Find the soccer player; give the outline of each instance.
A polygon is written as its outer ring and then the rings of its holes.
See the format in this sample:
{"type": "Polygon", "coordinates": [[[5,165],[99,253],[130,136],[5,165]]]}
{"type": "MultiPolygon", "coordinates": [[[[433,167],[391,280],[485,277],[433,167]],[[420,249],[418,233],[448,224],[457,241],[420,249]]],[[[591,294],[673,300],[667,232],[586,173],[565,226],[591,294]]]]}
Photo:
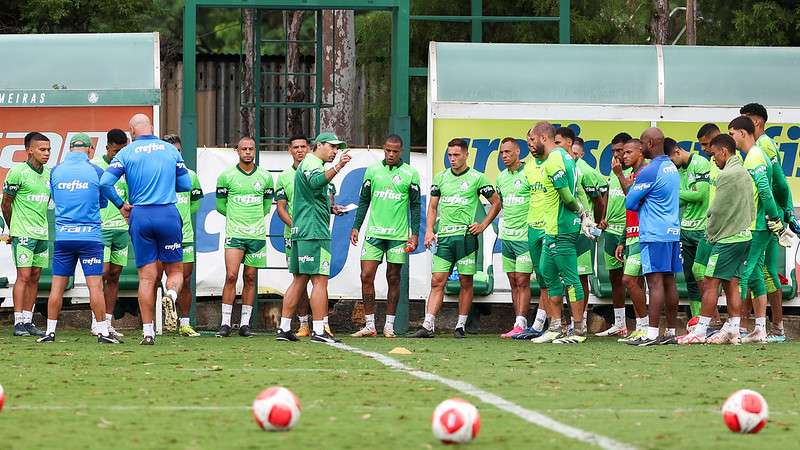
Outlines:
{"type": "Polygon", "coordinates": [[[736,143],[730,136],[720,134],[712,139],[711,144],[715,164],[720,170],[716,194],[712,203],[709,207],[706,233],[708,243],[712,246],[706,270],[701,314],[697,324],[691,332],[677,339],[679,344],[696,344],[708,342],[718,344],[728,343],[739,344],[739,328],[741,313],[741,296],[739,290],[738,279],[743,270],[750,246],[752,222],[755,218],[755,207],[752,180],[736,151],[736,143]],[[707,339],[706,334],[718,301],[718,289],[720,285],[724,288],[729,316],[728,320],[721,330],[707,339]]]}
{"type": "Polygon", "coordinates": [[[501,338],[512,338],[522,333],[527,327],[527,315],[529,311],[531,297],[530,280],[533,269],[528,242],[528,225],[527,221],[530,203],[530,187],[525,170],[526,163],[519,159],[520,149],[516,138],[506,137],[501,141],[499,154],[506,168],[498,176],[496,182],[496,190],[501,199],[503,214],[499,229],[503,269],[507,275],[511,289],[512,301],[516,315],[515,321],[511,330],[501,335],[501,338]]]}
{"type": "MultiPolygon", "coordinates": [[[[130,244],[130,236],[128,232],[128,223],[117,208],[112,205],[108,205],[100,209],[101,223],[101,233],[104,249],[103,258],[104,264],[103,273],[105,309],[105,319],[108,323],[109,334],[117,339],[123,337],[122,333],[117,332],[112,325],[113,313],[118,299],[120,275],[128,260],[128,252],[130,244]]],[[[129,143],[128,137],[122,129],[111,129],[107,134],[106,154],[92,159],[91,163],[103,170],[107,169],[110,163],[119,151],[129,143]]],[[[117,193],[123,201],[128,201],[128,188],[125,180],[122,178],[113,186],[117,193]]],[[[93,318],[91,332],[95,337],[98,333],[97,323],[93,318]]]]}
{"type": "Polygon", "coordinates": [[[751,119],[746,116],[739,116],[728,124],[729,133],[734,139],[738,148],[746,153],[744,165],[752,177],[755,186],[754,193],[756,209],[756,219],[751,226],[752,238],[746,265],[742,274],[742,298],[746,297],[747,289],[752,291],[754,309],[756,318],[754,330],[742,339],[742,343],[767,342],[766,319],[767,290],[764,282],[765,254],[773,233],[778,234],[783,231],[782,214],[774,199],[772,188],[772,163],[762,150],[756,143],[755,128],[751,119]]]}
{"type": "Polygon", "coordinates": [[[167,278],[166,286],[167,290],[162,302],[176,302],[183,283],[181,219],[176,207],[176,192],[191,191],[191,179],[180,154],[174,146],[157,138],[153,133],[153,125],[145,114],[135,114],[129,124],[133,142],[122,149],[112,160],[101,179],[101,189],[104,194],[129,222],[131,239],[139,277],[138,297],[143,325],[143,338],[140,345],[155,345],[155,333],[153,319],[157,271],[157,261],[163,263],[167,278]],[[128,187],[129,202],[123,201],[113,187],[124,174],[128,187]]]}
{"type": "Polygon", "coordinates": [[[667,138],[665,142],[665,153],[672,161],[678,169],[681,182],[680,190],[681,222],[680,243],[683,267],[687,288],[692,317],[699,315],[701,297],[699,284],[704,278],[696,279],[692,271],[697,251],[706,227],[706,215],[709,203],[709,188],[710,166],[709,161],[700,155],[681,149],[673,139],[667,138]]]}
{"type": "Polygon", "coordinates": [[[49,159],[51,149],[49,139],[41,133],[33,132],[25,136],[24,144],[29,158],[25,163],[15,165],[7,174],[3,189],[2,212],[5,222],[10,228],[12,250],[17,276],[13,287],[14,321],[14,336],[44,336],[44,332],[35,327],[32,321],[33,309],[38,292],[38,285],[42,268],[47,267],[49,258],[48,253],[49,228],[47,214],[50,197],[49,183],[50,171],[46,165],[49,159]]]}
{"type": "MultiPolygon", "coordinates": [[[[714,153],[720,146],[712,147],[710,144],[713,139],[720,134],[719,127],[713,123],[705,123],[698,131],[697,138],[703,150],[710,155],[709,176],[708,202],[710,206],[715,197],[716,189],[716,183],[719,170],[714,159],[714,153]]],[[[703,282],[706,268],[710,254],[711,246],[703,233],[698,244],[692,271],[694,277],[697,281],[703,297],[705,296],[703,282]]]]}
{"type": "Polygon", "coordinates": [[[577,256],[576,247],[579,234],[591,221],[577,199],[577,171],[574,161],[566,150],[556,145],[555,140],[556,129],[549,122],[538,122],[531,132],[536,153],[544,158],[544,169],[543,186],[545,191],[544,213],[545,236],[540,263],[540,267],[550,298],[550,327],[543,335],[532,340],[533,343],[545,343],[570,344],[581,343],[586,340],[583,317],[585,305],[583,289],[577,271],[577,256]],[[573,330],[568,333],[560,332],[562,302],[565,291],[568,297],[573,319],[573,330]]]}
{"type": "Polygon", "coordinates": [[[78,133],[70,139],[70,153],[51,171],[50,178],[51,193],[55,206],[55,239],[53,257],[52,284],[48,301],[47,334],[36,341],[42,343],[55,342],[55,334],[58,317],[62,308],[63,294],[70,277],[74,275],[76,264],[80,261],[89,291],[90,306],[97,324],[97,339],[98,343],[116,344],[121,342],[109,333],[108,324],[105,314],[105,302],[103,296],[103,257],[104,247],[102,242],[100,208],[107,206],[107,201],[100,191],[100,179],[103,174],[102,169],[90,163],[88,156],[92,147],[91,139],[85,133],[78,133]]]}
{"type": "Polygon", "coordinates": [[[646,338],[639,346],[671,344],[677,343],[675,333],[677,322],[678,296],[674,273],[682,271],[679,240],[680,236],[679,202],[680,188],[680,177],[674,164],[664,153],[664,135],[658,128],[652,127],[644,131],[640,139],[653,159],[637,176],[626,197],[626,208],[639,212],[641,261],[649,292],[649,325],[646,338]],[[662,307],[666,308],[667,328],[665,336],[659,338],[659,324],[662,307]]]}
{"type": "MultiPolygon", "coordinates": [[[[278,177],[275,189],[276,212],[285,225],[284,231],[285,251],[287,267],[291,260],[292,246],[291,234],[292,218],[292,202],[296,170],[309,150],[309,140],[304,136],[295,136],[289,139],[288,151],[293,160],[292,165],[284,170],[278,177]]],[[[296,337],[310,337],[309,316],[309,300],[307,291],[302,291],[300,300],[297,306],[297,313],[300,324],[296,337]]]]}
{"type": "MultiPolygon", "coordinates": [[[[626,211],[624,206],[625,200],[625,192],[615,171],[607,177],[608,188],[607,205],[604,218],[598,222],[598,228],[604,231],[604,255],[605,266],[608,271],[612,292],[612,299],[614,315],[614,324],[607,329],[596,334],[596,336],[615,336],[624,337],[628,335],[625,313],[625,286],[622,281],[624,262],[620,261],[615,257],[617,245],[624,245],[626,211]]],[[[629,168],[623,175],[623,146],[632,138],[628,133],[622,132],[614,136],[611,142],[612,160],[612,167],[616,167],[622,176],[626,177],[632,172],[629,168]]]]}
{"type": "MultiPolygon", "coordinates": [[[[583,160],[584,150],[584,143],[583,139],[575,137],[573,130],[567,127],[562,127],[556,130],[556,145],[566,149],[575,162],[577,173],[577,197],[583,208],[596,223],[604,219],[608,190],[608,183],[597,170],[590,166],[583,160]]],[[[588,309],[589,283],[589,275],[594,274],[594,260],[596,239],[580,234],[578,238],[577,252],[578,272],[584,294],[583,300],[585,301],[583,320],[585,329],[588,309]]]]}
{"type": "MultiPolygon", "coordinates": [[[[190,315],[192,299],[191,285],[195,259],[194,230],[192,219],[200,207],[200,203],[204,195],[196,172],[187,168],[191,179],[191,190],[187,192],[177,192],[177,206],[182,222],[183,272],[183,286],[178,296],[177,309],[179,324],[178,332],[181,336],[192,337],[197,337],[201,335],[193,329],[190,323],[190,315]]],[[[163,136],[164,141],[174,145],[178,151],[182,153],[182,143],[180,137],[174,133],[163,136]]]]}
{"type": "Polygon", "coordinates": [[[460,284],[458,318],[454,333],[455,338],[466,338],[465,328],[467,317],[473,301],[473,276],[477,270],[478,235],[490,225],[501,209],[501,203],[493,187],[482,173],[467,165],[468,154],[468,145],[465,140],[456,138],[448,142],[447,155],[451,167],[442,171],[435,176],[431,187],[426,226],[425,245],[427,249],[435,245],[432,270],[431,289],[426,306],[426,312],[423,324],[411,337],[420,338],[431,338],[435,336],[435,318],[442,306],[445,286],[449,275],[455,266],[458,272],[460,284]],[[480,194],[489,201],[491,206],[486,216],[481,223],[475,223],[475,213],[480,204],[480,194]]]}
{"type": "Polygon", "coordinates": [[[396,337],[394,331],[394,320],[400,293],[401,266],[407,262],[409,253],[415,250],[418,244],[418,233],[421,218],[419,185],[420,179],[418,171],[402,160],[403,141],[398,135],[389,135],[384,142],[384,160],[367,168],[361,190],[358,208],[352,230],[350,239],[352,246],[358,243],[359,231],[369,208],[370,216],[361,253],[361,281],[366,323],[363,329],[350,336],[357,337],[376,336],[375,317],[375,274],[382,260],[386,258],[387,304],[386,320],[383,331],[384,336],[390,338],[396,337]]]}
{"type": "MultiPolygon", "coordinates": [[[[766,109],[763,105],[752,103],[743,106],[739,112],[752,120],[755,128],[756,143],[771,162],[772,182],[773,195],[778,207],[783,213],[783,221],[795,232],[800,232],[800,228],[794,215],[794,208],[791,190],[788,185],[778,150],[778,145],[765,132],[765,125],[768,118],[766,109]]],[[[782,300],[781,284],[778,278],[778,271],[779,245],[776,237],[772,236],[766,250],[765,259],[766,270],[765,275],[765,282],[772,314],[772,329],[767,338],[767,342],[784,342],[786,338],[783,325],[782,300]]]]}
{"type": "Polygon", "coordinates": [[[326,170],[323,164],[333,162],[339,150],[346,148],[346,143],[342,141],[332,132],[321,132],[314,141],[314,150],[306,155],[296,170],[292,211],[292,253],[288,271],[295,276],[285,294],[282,310],[281,320],[276,339],[280,341],[299,341],[291,329],[291,320],[302,292],[306,290],[309,280],[312,284],[311,303],[312,317],[311,342],[332,343],[339,342],[325,329],[324,318],[327,313],[328,301],[327,285],[330,272],[330,231],[329,226],[332,204],[329,185],[331,181],[352,158],[345,150],[338,163],[326,170]]]}
{"type": "Polygon", "coordinates": [[[225,262],[226,274],[222,297],[222,320],[217,337],[229,337],[231,332],[231,318],[240,266],[244,263],[242,297],[242,304],[239,335],[245,337],[253,336],[250,325],[250,321],[256,290],[256,278],[258,269],[266,267],[266,227],[264,218],[270,211],[274,189],[272,175],[254,164],[257,150],[255,140],[250,137],[242,137],[236,147],[239,158],[239,162],[219,175],[216,185],[216,210],[226,218],[225,262]]]}

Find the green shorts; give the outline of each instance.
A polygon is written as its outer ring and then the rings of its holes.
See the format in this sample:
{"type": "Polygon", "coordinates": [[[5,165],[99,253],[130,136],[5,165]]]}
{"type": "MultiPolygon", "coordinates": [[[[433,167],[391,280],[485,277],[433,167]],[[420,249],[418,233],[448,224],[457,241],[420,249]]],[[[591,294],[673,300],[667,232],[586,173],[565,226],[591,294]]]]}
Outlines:
{"type": "Polygon", "coordinates": [[[26,237],[12,237],[12,254],[17,268],[28,268],[32,267],[45,268],[49,266],[49,242],[46,240],[34,239],[26,237]]]}
{"type": "Polygon", "coordinates": [[[557,296],[562,297],[566,293],[570,302],[583,301],[584,293],[577,271],[577,261],[576,246],[579,233],[553,235],[546,235],[540,265],[546,287],[551,298],[557,296]]]}
{"type": "Polygon", "coordinates": [[[104,263],[109,263],[124,267],[128,264],[128,252],[130,244],[130,236],[128,230],[116,229],[104,229],[102,232],[102,238],[104,249],[104,263]]]}
{"type": "Polygon", "coordinates": [[[742,298],[746,298],[748,289],[751,290],[754,297],[758,297],[767,293],[764,281],[764,267],[765,255],[772,233],[765,230],[759,230],[757,231],[752,231],[752,238],[747,257],[744,269],[741,276],[741,292],[742,298]]]}
{"type": "Polygon", "coordinates": [[[287,237],[284,237],[285,251],[286,260],[287,266],[290,264],[292,252],[292,242],[291,238],[287,237]]]}
{"type": "Polygon", "coordinates": [[[183,256],[182,263],[195,263],[195,250],[194,243],[190,242],[186,242],[182,244],[182,248],[183,256]]]}
{"type": "Polygon", "coordinates": [[[439,273],[444,272],[450,273],[454,266],[460,275],[474,275],[477,270],[477,260],[478,240],[476,236],[469,234],[468,235],[454,236],[439,238],[437,245],[436,251],[433,256],[432,273],[439,273]]]}
{"type": "Polygon", "coordinates": [[[767,246],[765,257],[764,279],[766,290],[768,294],[775,292],[781,288],[780,279],[778,276],[778,262],[780,254],[780,249],[777,238],[774,234],[770,233],[770,240],[767,246]]]}
{"type": "Polygon", "coordinates": [[[703,237],[698,244],[694,262],[692,266],[692,272],[696,279],[701,280],[705,275],[707,266],[711,252],[712,246],[704,236],[703,237]]]}
{"type": "Polygon", "coordinates": [[[262,269],[267,267],[266,260],[266,240],[256,239],[226,238],[225,245],[225,249],[236,249],[244,251],[243,265],[262,269]]]}
{"type": "Polygon", "coordinates": [[[532,262],[533,270],[535,273],[536,278],[539,282],[540,287],[545,287],[543,284],[543,277],[540,268],[540,264],[545,233],[544,230],[536,228],[530,227],[528,229],[528,242],[529,252],[532,262]]]}
{"type": "Polygon", "coordinates": [[[615,270],[622,269],[624,266],[623,262],[618,261],[615,256],[617,246],[624,242],[623,236],[606,232],[603,233],[604,243],[604,259],[606,270],[615,270]]]}
{"type": "Polygon", "coordinates": [[[729,243],[717,243],[712,246],[705,273],[705,277],[714,278],[728,281],[734,278],[739,278],[744,270],[750,244],[750,240],[745,242],[729,243]]]}
{"type": "Polygon", "coordinates": [[[638,277],[642,276],[642,267],[639,237],[626,238],[625,256],[625,260],[623,273],[629,276],[638,277]]]}
{"type": "Polygon", "coordinates": [[[501,240],[501,252],[503,264],[503,271],[507,273],[517,272],[530,274],[533,270],[533,265],[530,254],[529,246],[527,241],[519,241],[501,240]]]}
{"type": "Polygon", "coordinates": [[[586,275],[590,275],[594,273],[594,259],[595,241],[579,233],[576,247],[577,259],[577,270],[579,276],[586,275]]]}
{"type": "Polygon", "coordinates": [[[370,237],[366,239],[362,247],[361,260],[368,260],[382,262],[385,256],[387,263],[398,264],[406,264],[409,255],[405,252],[405,248],[407,241],[399,240],[390,240],[370,237]]]}
{"type": "Polygon", "coordinates": [[[330,275],[330,265],[331,261],[330,246],[330,239],[320,240],[292,240],[292,246],[291,257],[289,261],[289,272],[293,274],[312,275],[330,275]]]}

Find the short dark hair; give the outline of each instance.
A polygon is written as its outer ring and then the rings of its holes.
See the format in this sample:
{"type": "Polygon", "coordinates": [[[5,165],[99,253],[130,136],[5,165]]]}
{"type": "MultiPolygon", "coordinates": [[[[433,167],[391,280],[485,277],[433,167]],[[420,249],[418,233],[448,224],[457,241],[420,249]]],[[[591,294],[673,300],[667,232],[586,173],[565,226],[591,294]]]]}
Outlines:
{"type": "Polygon", "coordinates": [[[586,146],[585,145],[585,142],[583,138],[579,137],[577,137],[573,140],[573,144],[576,144],[582,147],[586,146]]]}
{"type": "Polygon", "coordinates": [[[296,135],[289,138],[291,139],[288,140],[289,144],[290,144],[296,140],[302,140],[306,141],[307,146],[310,142],[308,138],[306,136],[302,135],[296,135]]]}
{"type": "Polygon", "coordinates": [[[107,134],[107,141],[109,144],[122,145],[128,145],[128,138],[126,134],[123,130],[115,128],[108,131],[107,134]]]}
{"type": "Polygon", "coordinates": [[[666,156],[671,156],[675,151],[680,149],[677,144],[677,143],[673,138],[667,137],[664,140],[664,152],[666,156]]]}
{"type": "Polygon", "coordinates": [[[632,138],[623,144],[635,144],[641,147],[644,152],[644,145],[642,141],[638,138],[632,138]]]}
{"type": "Polygon", "coordinates": [[[236,146],[234,147],[238,149],[238,143],[242,141],[243,140],[248,140],[253,141],[256,147],[258,147],[258,143],[257,143],[256,139],[248,135],[244,135],[246,136],[243,136],[238,140],[236,146]]]}
{"type": "Polygon", "coordinates": [[[626,132],[621,132],[614,136],[614,137],[611,142],[611,145],[619,144],[620,143],[624,144],[631,140],[632,136],[626,132]]]}
{"type": "Polygon", "coordinates": [[[567,139],[568,139],[574,143],[576,135],[572,129],[568,127],[560,127],[556,130],[555,134],[567,139]]]}
{"type": "Polygon", "coordinates": [[[466,152],[467,150],[468,152],[468,146],[467,141],[461,138],[454,138],[449,141],[447,145],[448,149],[450,147],[459,147],[466,152]]]}
{"type": "Polygon", "coordinates": [[[516,138],[508,136],[509,137],[504,137],[501,141],[501,145],[509,142],[513,143],[518,149],[519,147],[519,143],[516,138]]]}
{"type": "Polygon", "coordinates": [[[182,142],[180,136],[176,134],[167,134],[162,137],[162,140],[174,145],[177,144],[182,144],[182,142]]]}
{"type": "Polygon", "coordinates": [[[740,114],[749,116],[751,115],[756,116],[762,118],[765,123],[768,119],[768,114],[766,108],[762,105],[758,103],[749,103],[740,108],[739,112],[740,114]]]}
{"type": "Polygon", "coordinates": [[[741,115],[737,117],[730,122],[727,129],[745,130],[748,134],[753,135],[755,132],[755,127],[752,121],[749,117],[741,115]]]}
{"type": "Polygon", "coordinates": [[[26,149],[29,148],[34,141],[40,141],[49,142],[49,138],[43,134],[39,132],[29,132],[24,138],[24,144],[26,149]]]}
{"type": "Polygon", "coordinates": [[[399,144],[402,148],[403,144],[403,140],[402,137],[396,134],[390,134],[385,138],[384,143],[394,143],[399,144]]]}
{"type": "Polygon", "coordinates": [[[699,139],[710,135],[713,131],[720,132],[719,127],[714,123],[707,123],[702,125],[698,131],[696,137],[699,139]]]}
{"type": "Polygon", "coordinates": [[[734,139],[730,135],[726,134],[719,134],[713,138],[710,142],[710,146],[720,147],[725,149],[729,154],[734,154],[736,151],[736,143],[734,139]]]}

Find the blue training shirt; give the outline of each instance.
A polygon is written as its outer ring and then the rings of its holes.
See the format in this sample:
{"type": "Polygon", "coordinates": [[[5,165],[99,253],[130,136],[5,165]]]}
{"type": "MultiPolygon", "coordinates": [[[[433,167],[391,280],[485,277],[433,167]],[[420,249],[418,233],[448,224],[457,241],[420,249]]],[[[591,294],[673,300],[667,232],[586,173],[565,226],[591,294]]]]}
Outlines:
{"type": "Polygon", "coordinates": [[[51,195],[55,205],[55,241],[91,241],[102,242],[100,209],[107,206],[107,201],[100,189],[100,179],[104,171],[91,163],[87,155],[81,152],[72,151],[50,172],[50,183],[51,195]]]}
{"type": "Polygon", "coordinates": [[[625,203],[627,209],[639,212],[639,234],[641,242],[675,242],[680,240],[679,198],[680,186],[680,178],[677,168],[667,156],[661,155],[652,160],[636,177],[634,183],[629,190],[625,203]]]}
{"type": "Polygon", "coordinates": [[[185,192],[191,190],[191,180],[181,155],[174,146],[152,135],[143,135],[137,137],[133,142],[126,146],[112,159],[102,179],[102,186],[104,194],[118,207],[122,207],[122,201],[113,189],[113,185],[121,176],[125,175],[129,191],[129,204],[134,205],[160,205],[175,204],[177,200],[176,192],[185,192]]]}

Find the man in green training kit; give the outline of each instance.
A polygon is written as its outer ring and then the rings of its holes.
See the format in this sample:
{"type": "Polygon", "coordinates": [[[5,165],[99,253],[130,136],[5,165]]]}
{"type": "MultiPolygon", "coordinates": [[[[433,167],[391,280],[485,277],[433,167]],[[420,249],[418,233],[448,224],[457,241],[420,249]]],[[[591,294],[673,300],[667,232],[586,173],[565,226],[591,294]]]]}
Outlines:
{"type": "Polygon", "coordinates": [[[529,211],[530,187],[525,170],[525,162],[520,161],[520,148],[516,138],[506,137],[501,141],[499,153],[506,168],[498,175],[496,182],[496,190],[501,199],[503,213],[499,228],[499,239],[501,239],[501,251],[504,271],[507,275],[511,290],[512,302],[516,315],[514,324],[511,330],[501,335],[500,338],[512,338],[524,332],[527,327],[527,316],[530,309],[531,294],[530,283],[533,266],[528,245],[528,225],[527,220],[529,211]]]}
{"type": "MultiPolygon", "coordinates": [[[[183,271],[184,275],[182,288],[179,294],[177,304],[179,323],[178,331],[181,336],[192,337],[201,336],[191,327],[190,316],[192,297],[191,286],[193,269],[195,261],[195,245],[194,226],[192,220],[200,206],[201,201],[204,195],[196,172],[187,168],[191,179],[191,190],[187,192],[177,192],[177,202],[176,206],[182,220],[183,271]]],[[[165,135],[163,140],[174,145],[182,153],[182,143],[180,137],[174,134],[165,135]]]]}
{"type": "MultiPolygon", "coordinates": [[[[607,178],[608,186],[607,206],[605,216],[598,224],[598,228],[604,231],[603,236],[603,255],[605,266],[608,271],[611,286],[614,317],[614,324],[607,329],[596,334],[596,336],[615,336],[624,337],[628,335],[625,313],[625,287],[622,281],[624,263],[615,257],[616,246],[624,244],[626,218],[625,199],[625,192],[616,173],[612,172],[607,178]]],[[[612,160],[611,167],[617,167],[625,179],[630,173],[632,169],[626,169],[627,174],[622,172],[623,162],[623,146],[632,138],[628,133],[622,132],[615,135],[611,142],[612,160]]]]}
{"type": "MultiPolygon", "coordinates": [[[[279,174],[275,189],[276,212],[285,225],[284,232],[285,251],[287,266],[291,260],[292,250],[291,230],[292,222],[291,212],[295,177],[297,168],[303,160],[309,149],[309,140],[304,136],[292,136],[289,141],[288,151],[292,159],[292,165],[279,174]]],[[[307,291],[302,291],[300,300],[297,306],[297,313],[300,324],[295,336],[300,337],[310,337],[309,314],[309,300],[307,291]]]]}
{"type": "Polygon", "coordinates": [[[583,324],[583,316],[585,305],[583,289],[577,271],[577,258],[576,247],[579,235],[582,229],[588,232],[588,228],[592,221],[584,211],[577,198],[577,171],[574,161],[565,149],[557,146],[555,142],[555,129],[549,122],[538,122],[531,132],[537,152],[544,160],[545,220],[545,239],[540,265],[550,297],[551,306],[550,327],[543,335],[531,341],[535,343],[557,343],[561,344],[580,343],[585,341],[585,328],[583,324]],[[569,333],[561,333],[561,307],[565,291],[568,296],[573,319],[573,330],[569,333]]]}
{"type": "MultiPolygon", "coordinates": [[[[780,157],[777,143],[765,133],[765,125],[768,118],[766,107],[756,103],[752,103],[743,106],[739,112],[752,120],[755,128],[756,143],[763,151],[771,163],[773,195],[778,207],[783,213],[783,221],[794,233],[800,233],[800,227],[794,215],[794,208],[791,190],[788,185],[780,157]]],[[[767,247],[765,258],[765,282],[772,314],[772,329],[767,338],[768,342],[782,342],[786,341],[783,323],[782,300],[781,284],[778,275],[778,260],[780,255],[778,239],[773,235],[767,247]]]]}
{"type": "MultiPolygon", "coordinates": [[[[112,203],[100,210],[101,220],[101,231],[104,249],[104,271],[103,275],[105,308],[105,313],[109,334],[116,339],[124,336],[115,330],[111,324],[113,317],[114,309],[118,299],[120,274],[128,261],[128,252],[130,244],[130,238],[127,221],[112,203]]],[[[112,129],[107,132],[106,154],[92,159],[91,163],[104,170],[107,169],[110,163],[119,151],[128,144],[128,137],[122,129],[112,129]]],[[[128,188],[125,180],[122,176],[113,186],[123,201],[128,201],[128,188]]],[[[97,323],[93,315],[91,331],[93,336],[98,334],[97,323]]]]}
{"type": "Polygon", "coordinates": [[[680,176],[681,182],[679,197],[680,204],[681,226],[680,245],[681,249],[683,269],[686,282],[692,317],[699,315],[701,302],[701,292],[700,285],[704,279],[694,277],[692,269],[700,242],[702,241],[706,226],[706,216],[709,204],[710,162],[699,154],[689,152],[679,147],[673,139],[667,138],[664,143],[665,154],[670,158],[677,168],[680,176]]]}
{"type": "Polygon", "coordinates": [[[772,189],[772,172],[770,160],[756,143],[755,128],[751,119],[745,116],[739,116],[731,121],[728,127],[729,133],[734,139],[738,148],[747,154],[743,164],[752,177],[755,186],[754,193],[756,208],[756,218],[752,226],[752,239],[745,267],[741,278],[742,298],[746,297],[748,288],[752,291],[754,309],[756,318],[754,330],[742,339],[742,343],[767,342],[766,323],[766,287],[764,281],[764,270],[765,254],[773,233],[783,232],[782,213],[778,208],[774,199],[772,189]]]}
{"type": "Polygon", "coordinates": [[[258,269],[266,267],[266,227],[264,218],[270,211],[274,187],[271,174],[254,163],[257,150],[255,140],[250,137],[244,137],[238,141],[237,150],[239,163],[218,176],[216,192],[216,210],[226,217],[225,259],[226,275],[222,298],[222,322],[217,337],[229,337],[231,332],[231,318],[240,266],[244,264],[243,276],[242,305],[239,335],[246,337],[252,336],[250,321],[256,289],[255,283],[258,269]]]}
{"type": "Polygon", "coordinates": [[[458,320],[454,332],[456,338],[466,338],[465,328],[467,317],[473,301],[473,276],[477,271],[478,236],[490,225],[501,209],[501,203],[493,187],[482,173],[468,166],[467,161],[469,155],[467,142],[462,139],[453,139],[448,143],[447,157],[451,167],[442,171],[435,176],[432,183],[426,221],[425,247],[430,248],[435,245],[432,270],[431,289],[426,306],[426,312],[423,324],[411,337],[422,338],[432,338],[435,334],[435,318],[442,306],[445,286],[449,275],[455,266],[458,272],[460,284],[458,320]],[[475,223],[475,215],[480,203],[479,199],[481,195],[490,202],[491,206],[486,216],[481,223],[475,223]]]}
{"type": "Polygon", "coordinates": [[[371,166],[366,170],[360,194],[359,204],[350,238],[352,246],[358,243],[359,231],[369,208],[370,216],[361,253],[361,280],[366,326],[350,336],[357,337],[376,336],[375,317],[375,275],[379,265],[385,256],[387,264],[386,274],[387,288],[387,311],[383,333],[385,337],[394,338],[394,322],[397,304],[399,300],[401,268],[407,262],[409,253],[415,250],[418,244],[418,232],[420,224],[420,213],[419,172],[402,160],[403,141],[398,135],[389,135],[384,142],[384,160],[371,166]]]}
{"type": "Polygon", "coordinates": [[[14,320],[14,336],[44,336],[44,332],[36,328],[32,321],[34,303],[37,297],[39,280],[42,268],[47,267],[49,263],[48,247],[49,231],[47,212],[50,196],[50,170],[46,165],[49,159],[51,147],[49,139],[41,133],[33,132],[25,136],[24,143],[28,157],[25,163],[16,164],[7,174],[3,190],[2,211],[3,217],[10,230],[12,252],[17,271],[17,276],[13,288],[14,320]]]}
{"type": "Polygon", "coordinates": [[[327,284],[330,273],[330,241],[331,235],[329,226],[332,203],[330,193],[330,182],[352,158],[344,151],[338,163],[326,170],[323,164],[333,162],[339,150],[346,148],[346,143],[342,141],[332,132],[321,132],[315,140],[313,152],[307,154],[296,170],[292,211],[292,253],[288,271],[295,276],[286,292],[282,308],[281,320],[276,339],[280,341],[298,341],[297,336],[291,331],[291,321],[302,292],[307,289],[308,281],[312,282],[311,304],[312,316],[311,342],[332,343],[339,342],[325,329],[324,318],[327,312],[328,302],[327,284]]]}

